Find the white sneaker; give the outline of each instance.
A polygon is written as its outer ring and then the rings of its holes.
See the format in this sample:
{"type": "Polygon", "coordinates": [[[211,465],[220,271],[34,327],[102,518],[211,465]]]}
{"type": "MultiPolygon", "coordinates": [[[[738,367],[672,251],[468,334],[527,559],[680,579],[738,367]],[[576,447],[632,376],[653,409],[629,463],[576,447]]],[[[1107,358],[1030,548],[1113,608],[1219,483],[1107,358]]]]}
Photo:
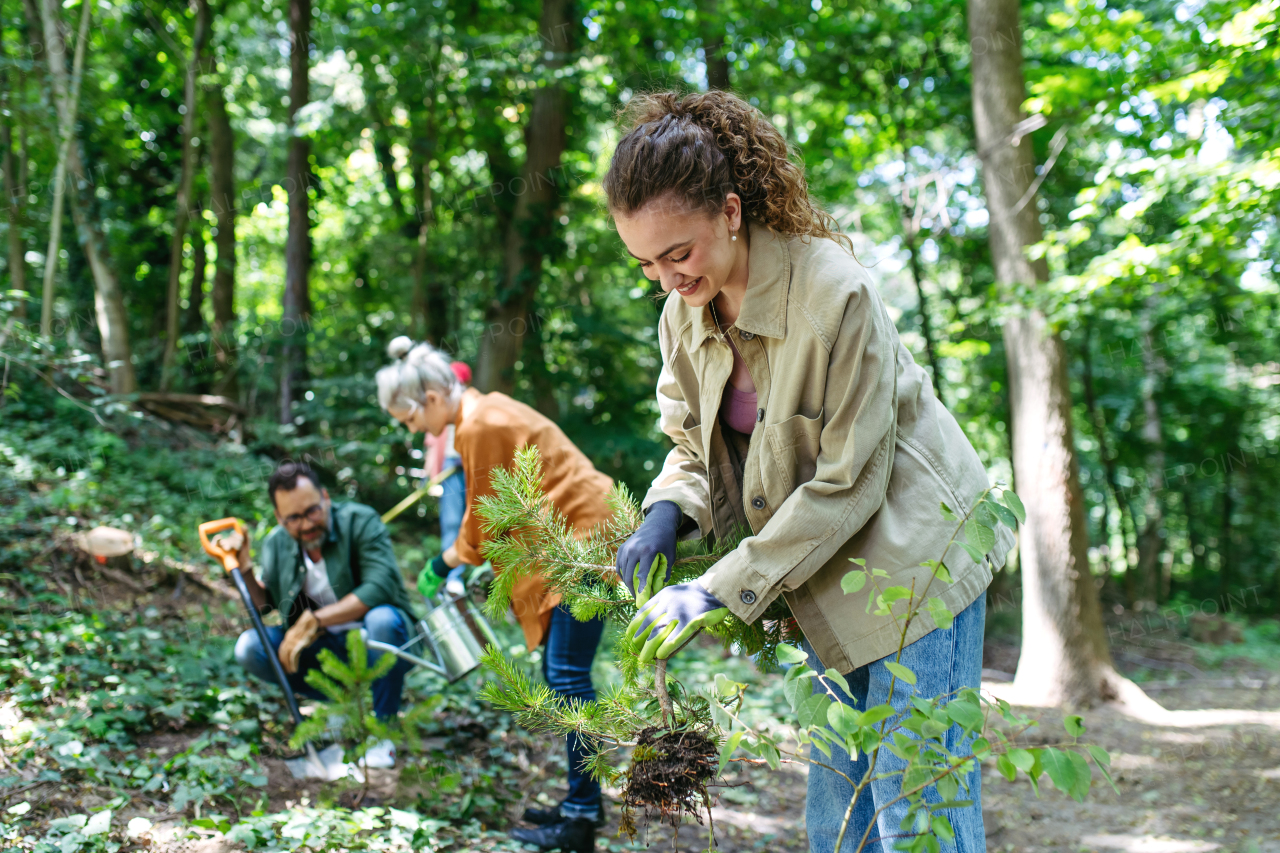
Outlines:
{"type": "Polygon", "coordinates": [[[395,767],[396,753],[395,744],[390,740],[383,740],[369,748],[364,757],[365,766],[372,769],[389,769],[395,767]]]}

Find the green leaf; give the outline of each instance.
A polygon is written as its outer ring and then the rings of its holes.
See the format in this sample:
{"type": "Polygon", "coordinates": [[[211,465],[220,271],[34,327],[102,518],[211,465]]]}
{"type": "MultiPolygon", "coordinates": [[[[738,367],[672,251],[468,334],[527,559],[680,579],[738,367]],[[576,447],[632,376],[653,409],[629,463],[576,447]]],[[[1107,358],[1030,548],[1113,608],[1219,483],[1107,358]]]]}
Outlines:
{"type": "Polygon", "coordinates": [[[841,587],[845,594],[852,594],[861,590],[865,585],[868,579],[867,573],[862,570],[851,570],[842,577],[841,582],[841,587]]]}
{"type": "Polygon", "coordinates": [[[724,700],[730,700],[736,698],[745,685],[730,679],[722,673],[717,673],[714,679],[714,688],[717,695],[724,700]]]}
{"type": "Polygon", "coordinates": [[[912,594],[909,588],[902,586],[893,586],[885,589],[882,595],[885,604],[890,605],[898,600],[909,599],[912,594]]]}
{"type": "Polygon", "coordinates": [[[1017,775],[1017,769],[1011,762],[1007,756],[1002,754],[997,757],[997,769],[1007,780],[1011,782],[1015,780],[1017,775]]]}
{"type": "Polygon", "coordinates": [[[981,554],[987,553],[994,546],[995,536],[994,531],[973,519],[965,523],[964,530],[969,544],[973,545],[981,554]]]}
{"type": "Polygon", "coordinates": [[[1017,523],[1016,516],[1008,509],[1004,505],[994,502],[989,502],[989,506],[1002,523],[1011,529],[1016,529],[1017,523]]]}
{"type": "Polygon", "coordinates": [[[945,564],[941,562],[936,562],[935,566],[930,566],[933,570],[933,576],[945,583],[950,584],[954,582],[949,570],[945,564]]]}
{"type": "Polygon", "coordinates": [[[993,529],[999,524],[999,520],[992,508],[991,504],[984,500],[975,507],[973,517],[980,524],[986,527],[993,529]]]}
{"type": "Polygon", "coordinates": [[[980,729],[983,723],[983,716],[980,708],[976,702],[972,702],[961,699],[956,699],[946,705],[945,710],[948,717],[967,731],[974,731],[980,729]]]}
{"type": "MultiPolygon", "coordinates": [[[[806,678],[800,677],[789,677],[784,680],[784,695],[793,710],[798,710],[805,697],[810,695],[813,691],[811,682],[806,678]]],[[[813,672],[806,667],[807,672],[813,672]]],[[[797,667],[791,671],[801,669],[797,667]]]]}
{"type": "Polygon", "coordinates": [[[1004,503],[1012,512],[1020,524],[1025,524],[1026,516],[1025,508],[1019,497],[1011,490],[1005,489],[1002,495],[1002,499],[1004,503]]]}
{"type": "Polygon", "coordinates": [[[844,692],[847,697],[851,697],[852,691],[847,681],[843,675],[833,668],[827,668],[823,676],[838,685],[844,692]]]}
{"type": "Polygon", "coordinates": [[[849,558],[849,562],[850,562],[862,567],[865,567],[867,561],[863,558],[849,558]]]}
{"type": "Polygon", "coordinates": [[[941,512],[944,519],[950,521],[955,521],[959,519],[956,515],[944,501],[940,505],[941,512]]]}
{"type": "Polygon", "coordinates": [[[806,654],[801,650],[792,646],[784,644],[779,644],[777,648],[776,654],[779,661],[783,663],[796,664],[803,663],[807,658],[806,654]]]}
{"type": "Polygon", "coordinates": [[[954,621],[954,615],[939,598],[930,598],[927,603],[927,610],[938,628],[945,630],[951,628],[954,621]]]}
{"type": "Polygon", "coordinates": [[[959,542],[958,544],[964,549],[975,563],[982,563],[984,557],[983,553],[973,546],[966,542],[959,542]]]}
{"type": "Polygon", "coordinates": [[[944,841],[949,842],[953,841],[955,836],[949,819],[946,816],[934,814],[932,818],[931,823],[931,829],[936,836],[944,841]]]}
{"type": "Polygon", "coordinates": [[[990,751],[991,745],[989,741],[984,737],[979,737],[974,740],[971,745],[971,750],[974,756],[980,759],[985,758],[990,751]]]}
{"type": "Polygon", "coordinates": [[[1107,781],[1116,793],[1120,793],[1110,773],[1110,757],[1106,750],[1099,746],[1093,745],[1087,745],[1086,748],[1107,781]]]}
{"type": "Polygon", "coordinates": [[[1035,763],[1035,756],[1027,750],[1023,749],[1015,749],[1008,752],[1007,755],[1011,763],[1019,769],[1029,774],[1035,763]]]}
{"type": "Polygon", "coordinates": [[[1050,747],[1043,750],[1040,758],[1045,771],[1058,789],[1073,797],[1077,786],[1077,769],[1067,753],[1055,748],[1050,747]]]}
{"type": "Polygon", "coordinates": [[[1079,802],[1084,802],[1088,795],[1092,780],[1092,771],[1084,756],[1074,751],[1069,751],[1067,755],[1075,769],[1076,777],[1076,783],[1070,795],[1079,802]]]}
{"type": "Polygon", "coordinates": [[[802,702],[798,711],[798,723],[803,728],[808,728],[812,726],[822,726],[829,720],[828,706],[832,701],[830,697],[821,693],[815,693],[807,698],[802,702]]]}
{"type": "Polygon", "coordinates": [[[897,713],[891,704],[885,703],[868,709],[862,716],[861,722],[865,726],[869,726],[891,717],[897,713]]]}
{"type": "Polygon", "coordinates": [[[876,568],[871,569],[871,573],[873,577],[885,578],[889,578],[890,576],[888,572],[884,570],[876,568]]]}
{"type": "Polygon", "coordinates": [[[914,672],[905,666],[895,662],[886,662],[885,666],[891,673],[900,679],[914,686],[917,680],[914,672]]]}
{"type": "Polygon", "coordinates": [[[828,724],[838,733],[846,736],[855,733],[859,728],[862,716],[855,710],[841,703],[832,702],[828,709],[828,724]]]}
{"type": "Polygon", "coordinates": [[[1064,727],[1068,735],[1074,738],[1083,734],[1086,730],[1081,716],[1077,715],[1069,715],[1064,718],[1064,727]]]}
{"type": "Polygon", "coordinates": [[[732,755],[745,735],[744,730],[731,733],[720,752],[719,763],[716,775],[719,776],[723,771],[730,759],[732,755]]]}

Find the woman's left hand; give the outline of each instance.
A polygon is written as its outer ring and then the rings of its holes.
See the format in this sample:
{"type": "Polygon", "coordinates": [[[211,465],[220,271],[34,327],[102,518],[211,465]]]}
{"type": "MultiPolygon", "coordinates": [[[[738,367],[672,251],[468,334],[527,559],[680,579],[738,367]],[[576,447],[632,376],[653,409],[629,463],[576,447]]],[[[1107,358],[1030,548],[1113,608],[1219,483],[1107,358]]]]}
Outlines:
{"type": "Polygon", "coordinates": [[[661,589],[637,614],[627,628],[627,636],[634,641],[645,641],[639,653],[639,662],[646,663],[655,659],[667,659],[702,629],[720,623],[730,611],[695,580],[689,582],[661,589]]]}

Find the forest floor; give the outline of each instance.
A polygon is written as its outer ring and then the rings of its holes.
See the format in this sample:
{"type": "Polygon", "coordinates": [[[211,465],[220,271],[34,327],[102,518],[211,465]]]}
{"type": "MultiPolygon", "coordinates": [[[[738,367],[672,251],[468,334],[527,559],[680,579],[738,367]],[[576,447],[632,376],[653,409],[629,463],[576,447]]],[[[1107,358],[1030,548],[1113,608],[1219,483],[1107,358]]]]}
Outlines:
{"type": "MultiPolygon", "coordinates": [[[[407,701],[443,689],[451,697],[435,728],[425,733],[420,756],[407,756],[396,770],[374,771],[364,811],[348,811],[353,785],[292,780],[284,766],[283,728],[271,720],[282,711],[268,698],[258,710],[235,712],[262,721],[261,744],[253,746],[263,778],[219,795],[213,782],[203,805],[171,807],[173,791],[143,791],[116,782],[135,761],[153,768],[191,752],[200,739],[243,729],[237,718],[213,715],[206,722],[153,727],[113,746],[118,776],[68,768],[65,746],[19,741],[38,724],[39,706],[13,689],[0,690],[0,729],[3,763],[15,774],[0,780],[0,821],[14,850],[55,842],[67,819],[111,808],[113,848],[188,853],[223,853],[245,849],[347,849],[344,837],[371,831],[370,849],[410,849],[415,831],[428,850],[519,850],[504,837],[527,804],[556,802],[565,764],[562,741],[514,729],[505,718],[474,701],[475,676],[453,688],[412,678],[407,701]],[[154,824],[142,838],[128,839],[123,828],[133,817],[145,817],[154,824]]],[[[1134,853],[1280,853],[1280,730],[1264,725],[1169,727],[1142,723],[1103,706],[1083,712],[1090,740],[1110,751],[1118,794],[1099,780],[1082,805],[1044,784],[1037,796],[1025,779],[1010,784],[990,766],[983,769],[985,827],[990,851],[1130,851],[1134,853]]],[[[1161,630],[1112,638],[1122,670],[1141,680],[1151,696],[1170,709],[1280,710],[1280,672],[1261,653],[1254,635],[1227,636],[1225,644],[1199,643],[1167,624],[1161,630]]],[[[807,851],[804,823],[805,765],[785,763],[779,771],[735,761],[712,796],[716,851],[807,851]]],[[[147,580],[128,586],[102,575],[93,579],[95,604],[156,619],[157,628],[198,621],[211,632],[202,644],[227,652],[240,623],[234,599],[199,585],[147,580]]],[[[678,830],[652,823],[633,841],[618,837],[618,790],[609,790],[611,819],[597,849],[707,850],[709,828],[686,822],[678,830]]],[[[752,664],[709,645],[673,664],[673,674],[694,690],[709,685],[716,671],[746,681],[752,664]]],[[[749,703],[760,720],[773,720],[775,731],[785,731],[786,708],[778,677],[754,677],[760,687],[749,703]]],[[[987,673],[998,680],[1015,666],[1018,650],[1008,637],[996,634],[986,648],[987,673]]],[[[1061,712],[1028,709],[1048,733],[1061,731],[1061,712]]],[[[104,834],[69,846],[80,853],[111,852],[104,834]]],[[[230,708],[235,681],[216,698],[230,708]]],[[[234,671],[221,664],[217,678],[234,679],[234,671]]],[[[175,781],[180,761],[165,768],[175,781]]],[[[125,677],[127,664],[114,666],[125,677]]]]}

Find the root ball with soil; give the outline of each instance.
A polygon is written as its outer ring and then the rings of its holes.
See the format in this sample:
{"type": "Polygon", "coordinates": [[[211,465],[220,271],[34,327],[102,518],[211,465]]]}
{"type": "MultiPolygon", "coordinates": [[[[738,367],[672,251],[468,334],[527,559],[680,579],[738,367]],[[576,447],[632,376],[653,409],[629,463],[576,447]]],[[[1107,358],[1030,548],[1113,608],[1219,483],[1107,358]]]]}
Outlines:
{"type": "Polygon", "coordinates": [[[638,733],[636,746],[623,790],[623,829],[634,835],[634,813],[638,809],[645,818],[657,817],[677,827],[682,814],[688,813],[701,823],[701,811],[709,805],[707,789],[716,774],[718,750],[715,743],[702,732],[692,729],[667,731],[651,726],[638,733]]]}

